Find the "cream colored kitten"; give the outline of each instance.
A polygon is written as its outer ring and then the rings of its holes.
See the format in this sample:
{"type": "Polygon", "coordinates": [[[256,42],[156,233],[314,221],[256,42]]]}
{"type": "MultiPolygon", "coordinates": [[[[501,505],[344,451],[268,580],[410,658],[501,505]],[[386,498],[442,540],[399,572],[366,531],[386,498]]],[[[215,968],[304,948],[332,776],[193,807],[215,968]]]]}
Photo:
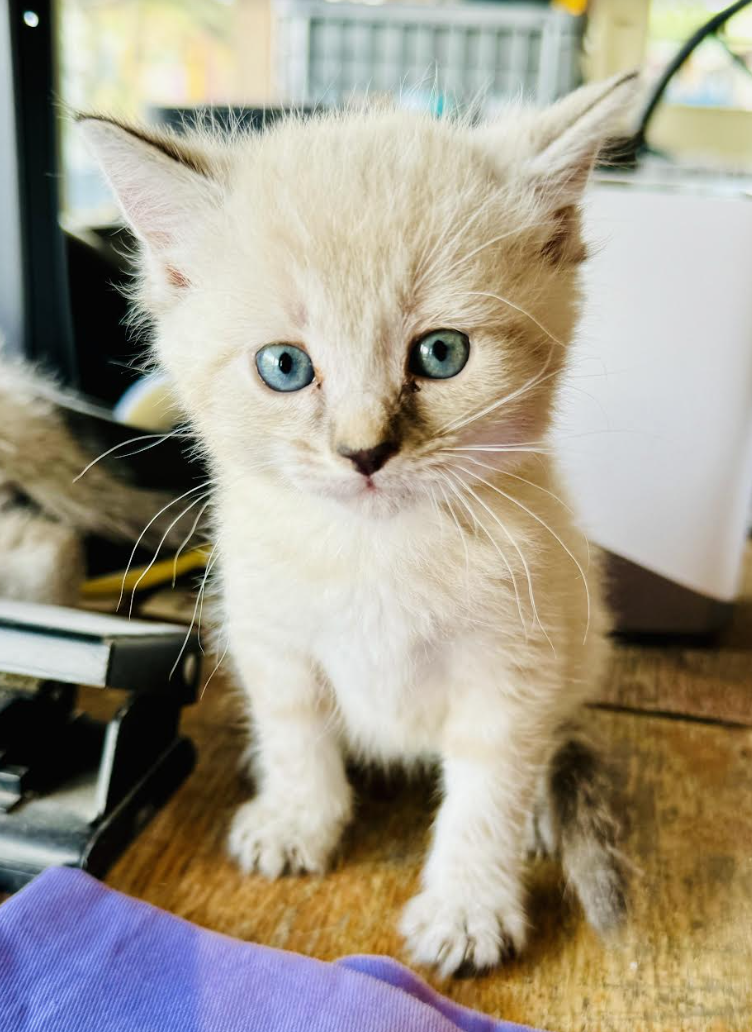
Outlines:
{"type": "Polygon", "coordinates": [[[258,794],[234,816],[229,847],[243,869],[275,878],[285,871],[321,871],[331,857],[354,807],[343,761],[349,755],[386,762],[440,761],[444,792],[419,895],[409,903],[401,922],[413,958],[449,973],[466,964],[489,967],[526,942],[523,865],[531,827],[540,848],[559,853],[593,923],[606,929],[624,910],[622,876],[597,758],[566,730],[601,675],[606,625],[598,578],[543,442],[578,314],[581,241],[578,208],[597,149],[635,90],[633,75],[581,89],[546,111],[512,108],[498,123],[479,128],[404,112],[327,115],[227,142],[199,136],[184,142],[91,117],[82,123],[143,247],[140,306],[154,323],[154,347],[202,441],[216,478],[216,573],[221,583],[224,635],[252,714],[258,794]]]}

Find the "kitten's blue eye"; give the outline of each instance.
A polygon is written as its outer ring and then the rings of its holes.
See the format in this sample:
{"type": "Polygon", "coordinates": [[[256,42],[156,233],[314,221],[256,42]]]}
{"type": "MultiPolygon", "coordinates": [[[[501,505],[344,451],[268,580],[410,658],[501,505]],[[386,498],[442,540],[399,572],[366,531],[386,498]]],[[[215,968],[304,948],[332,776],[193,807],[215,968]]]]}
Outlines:
{"type": "Polygon", "coordinates": [[[281,392],[295,392],[307,386],[314,380],[314,369],[308,354],[300,348],[290,344],[270,344],[260,349],[256,355],[256,366],[261,379],[273,390],[281,392]]]}
{"type": "Polygon", "coordinates": [[[431,331],[415,343],[409,356],[409,370],[419,376],[435,379],[451,378],[460,372],[468,360],[470,348],[469,338],[459,331],[450,329],[431,331]]]}

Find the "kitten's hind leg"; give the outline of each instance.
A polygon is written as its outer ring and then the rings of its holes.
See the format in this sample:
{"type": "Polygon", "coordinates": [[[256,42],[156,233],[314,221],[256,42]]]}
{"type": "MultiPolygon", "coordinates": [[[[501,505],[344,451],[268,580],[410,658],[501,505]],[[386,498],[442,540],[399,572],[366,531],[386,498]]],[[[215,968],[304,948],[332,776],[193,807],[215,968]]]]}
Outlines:
{"type": "Polygon", "coordinates": [[[613,810],[614,787],[611,771],[599,752],[580,735],[569,734],[554,753],[540,788],[530,824],[530,852],[534,855],[546,855],[560,858],[567,881],[574,889],[582,905],[589,923],[601,934],[606,934],[623,923],[627,910],[628,864],[618,847],[620,827],[613,810]]]}

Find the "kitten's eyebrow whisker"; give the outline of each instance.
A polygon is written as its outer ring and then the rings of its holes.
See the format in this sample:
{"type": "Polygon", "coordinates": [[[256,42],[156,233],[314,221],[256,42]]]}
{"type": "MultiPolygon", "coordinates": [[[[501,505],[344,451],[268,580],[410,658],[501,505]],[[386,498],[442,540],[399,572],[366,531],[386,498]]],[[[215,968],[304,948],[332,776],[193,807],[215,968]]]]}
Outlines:
{"type": "Polygon", "coordinates": [[[523,226],[508,231],[493,238],[480,245],[468,253],[462,256],[444,272],[444,275],[451,275],[463,264],[469,261],[478,254],[487,248],[511,236],[520,234],[530,227],[523,226]]]}
{"type": "MultiPolygon", "coordinates": [[[[452,221],[447,221],[439,235],[430,248],[422,254],[419,260],[418,271],[413,285],[417,291],[423,284],[425,280],[433,271],[442,249],[442,245],[446,243],[453,226],[452,221]]],[[[477,207],[465,221],[460,228],[456,230],[449,240],[447,246],[455,246],[461,237],[484,212],[489,202],[487,201],[477,207]]]]}
{"type": "MultiPolygon", "coordinates": [[[[447,223],[427,255],[423,254],[419,260],[419,271],[414,282],[414,289],[418,290],[427,276],[432,270],[439,251],[452,227],[451,221],[447,223]]],[[[492,195],[476,208],[474,212],[467,218],[451,239],[450,246],[456,243],[466,232],[470,227],[486,210],[494,199],[492,195]]]]}
{"type": "MultiPolygon", "coordinates": [[[[448,479],[447,482],[458,499],[471,516],[475,525],[484,531],[501,558],[510,576],[512,583],[521,623],[527,641],[528,633],[526,622],[524,617],[521,599],[515,575],[510,564],[496,540],[474,511],[452,480],[448,479]]],[[[467,492],[473,497],[496,519],[493,513],[470,487],[458,476],[454,472],[447,470],[448,477],[458,482],[463,491],[467,492]]],[[[498,520],[496,521],[507,536],[512,540],[508,532],[498,520]]]]}
{"type": "Polygon", "coordinates": [[[539,516],[520,501],[489,482],[479,475],[462,467],[458,466],[463,472],[479,481],[501,496],[519,507],[546,529],[555,539],[574,563],[581,577],[586,594],[587,612],[586,628],[582,644],[586,642],[589,631],[591,616],[591,603],[589,587],[585,573],[579,561],[570,549],[556,532],[539,516]]]}
{"type": "Polygon", "coordinates": [[[476,291],[467,291],[466,296],[479,296],[494,299],[510,307],[530,320],[554,343],[562,348],[566,348],[566,344],[560,340],[532,314],[523,308],[506,298],[490,292],[476,291]]]}

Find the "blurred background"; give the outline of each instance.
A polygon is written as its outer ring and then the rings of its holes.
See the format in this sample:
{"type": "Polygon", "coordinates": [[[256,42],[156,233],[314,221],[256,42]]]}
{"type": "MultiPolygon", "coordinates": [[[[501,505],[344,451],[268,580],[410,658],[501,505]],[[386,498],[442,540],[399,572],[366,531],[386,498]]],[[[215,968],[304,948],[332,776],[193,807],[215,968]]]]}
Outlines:
{"type": "MultiPolygon", "coordinates": [[[[720,0],[606,0],[514,3],[503,0],[345,3],[340,0],[60,0],[57,10],[60,94],[72,107],[110,111],[153,122],[203,105],[253,109],[283,105],[335,105],[362,95],[390,94],[405,104],[441,110],[474,102],[483,113],[505,99],[522,94],[545,103],[587,78],[602,78],[623,69],[642,66],[649,86],[698,27],[728,5],[720,0]]],[[[741,9],[696,49],[673,79],[651,126],[650,143],[684,160],[708,167],[752,170],[752,8],[741,9]]],[[[64,210],[69,217],[86,222],[109,217],[112,204],[80,141],[70,132],[64,136],[64,210]]]]}

